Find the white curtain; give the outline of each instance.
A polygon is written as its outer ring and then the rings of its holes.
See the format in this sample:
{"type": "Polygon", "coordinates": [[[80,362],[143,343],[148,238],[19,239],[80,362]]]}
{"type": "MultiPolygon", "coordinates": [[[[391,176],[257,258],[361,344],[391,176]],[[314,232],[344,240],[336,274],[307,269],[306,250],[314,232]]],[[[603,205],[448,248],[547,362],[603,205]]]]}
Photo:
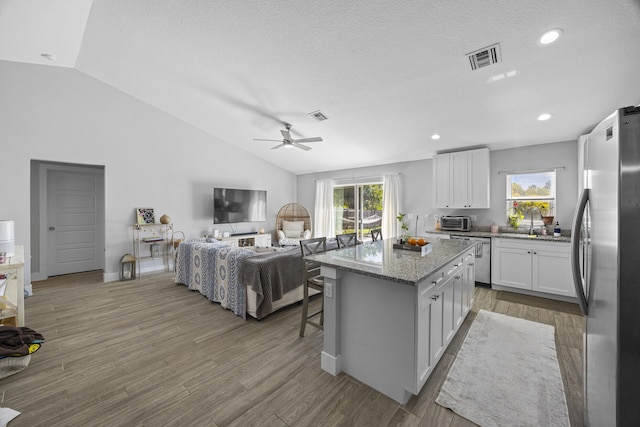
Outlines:
{"type": "Polygon", "coordinates": [[[335,233],[334,229],[333,212],[333,179],[327,179],[325,180],[318,180],[316,183],[316,190],[313,233],[314,237],[333,237],[335,233]]]}
{"type": "Polygon", "coordinates": [[[382,237],[386,239],[398,236],[399,223],[396,217],[399,213],[400,209],[400,176],[397,174],[392,174],[388,175],[384,175],[383,184],[383,207],[382,230],[382,237]]]}

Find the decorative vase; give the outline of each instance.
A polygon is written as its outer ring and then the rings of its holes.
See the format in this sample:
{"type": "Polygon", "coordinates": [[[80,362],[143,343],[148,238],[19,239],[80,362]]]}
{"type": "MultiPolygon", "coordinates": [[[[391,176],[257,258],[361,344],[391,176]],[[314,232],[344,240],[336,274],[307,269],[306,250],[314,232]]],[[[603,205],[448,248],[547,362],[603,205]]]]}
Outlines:
{"type": "Polygon", "coordinates": [[[171,219],[168,215],[164,214],[160,217],[160,219],[159,220],[161,224],[169,224],[171,223],[171,219]]]}
{"type": "Polygon", "coordinates": [[[264,234],[265,231],[264,228],[260,228],[259,230],[259,234],[264,234]]]}

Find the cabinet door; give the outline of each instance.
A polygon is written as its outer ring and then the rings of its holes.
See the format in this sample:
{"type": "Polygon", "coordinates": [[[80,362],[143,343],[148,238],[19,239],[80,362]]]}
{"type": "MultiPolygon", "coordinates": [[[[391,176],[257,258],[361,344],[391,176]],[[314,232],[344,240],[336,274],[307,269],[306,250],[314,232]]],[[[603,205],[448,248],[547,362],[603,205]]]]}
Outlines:
{"type": "Polygon", "coordinates": [[[450,154],[440,154],[433,157],[433,175],[435,202],[437,208],[449,208],[450,202],[450,154]]]}
{"type": "Polygon", "coordinates": [[[570,252],[562,252],[535,250],[533,261],[533,290],[543,292],[571,297],[576,297],[575,289],[573,283],[573,278],[571,270],[570,252]]]}
{"type": "Polygon", "coordinates": [[[418,294],[418,306],[416,336],[416,358],[418,390],[423,386],[432,371],[431,354],[431,329],[430,325],[432,314],[434,300],[431,299],[431,287],[424,283],[419,289],[418,294]]]}
{"type": "Polygon", "coordinates": [[[458,152],[456,153],[451,153],[451,159],[450,163],[451,167],[450,176],[451,195],[450,206],[452,208],[468,208],[468,152],[458,152]]]}
{"type": "Polygon", "coordinates": [[[470,261],[466,266],[466,278],[467,300],[466,304],[467,308],[463,316],[469,311],[475,300],[475,257],[471,257],[470,261]]]}
{"type": "Polygon", "coordinates": [[[472,150],[468,152],[468,169],[467,192],[468,197],[467,202],[467,207],[472,208],[490,208],[490,158],[488,149],[481,149],[477,150],[472,150]]]}
{"type": "Polygon", "coordinates": [[[442,325],[442,330],[443,342],[446,343],[450,342],[454,335],[456,330],[457,322],[456,304],[457,302],[456,298],[457,292],[455,285],[456,285],[454,278],[451,278],[445,282],[441,289],[443,289],[438,293],[441,295],[443,308],[442,325]]]}
{"type": "Polygon", "coordinates": [[[430,298],[431,302],[430,319],[430,336],[431,340],[430,347],[430,365],[435,366],[445,349],[445,337],[443,329],[443,316],[444,300],[442,286],[439,291],[435,292],[430,298]]]}
{"type": "Polygon", "coordinates": [[[495,247],[492,253],[492,283],[499,285],[531,290],[532,288],[532,257],[531,250],[523,249],[495,247]]]}

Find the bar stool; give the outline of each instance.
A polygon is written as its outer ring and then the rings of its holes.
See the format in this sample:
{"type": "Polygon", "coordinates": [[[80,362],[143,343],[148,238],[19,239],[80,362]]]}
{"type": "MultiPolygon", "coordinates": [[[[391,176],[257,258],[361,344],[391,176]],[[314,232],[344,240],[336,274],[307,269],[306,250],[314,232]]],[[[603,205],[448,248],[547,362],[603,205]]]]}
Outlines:
{"type": "Polygon", "coordinates": [[[381,228],[377,228],[375,229],[371,229],[370,231],[371,233],[372,241],[382,240],[382,235],[381,228]]]}
{"type": "Polygon", "coordinates": [[[355,233],[346,233],[338,235],[336,235],[337,244],[339,249],[351,246],[354,246],[358,244],[357,235],[357,233],[353,232],[355,233]]]}
{"type": "Polygon", "coordinates": [[[304,276],[303,291],[303,305],[300,332],[300,336],[304,337],[305,328],[307,323],[323,330],[323,300],[320,310],[313,313],[309,314],[309,288],[323,292],[324,288],[324,278],[320,274],[320,263],[304,259],[305,256],[319,253],[326,252],[326,237],[319,237],[321,238],[305,239],[300,241],[301,252],[303,259],[303,270],[304,276]],[[310,319],[319,315],[320,317],[319,322],[310,319]]]}

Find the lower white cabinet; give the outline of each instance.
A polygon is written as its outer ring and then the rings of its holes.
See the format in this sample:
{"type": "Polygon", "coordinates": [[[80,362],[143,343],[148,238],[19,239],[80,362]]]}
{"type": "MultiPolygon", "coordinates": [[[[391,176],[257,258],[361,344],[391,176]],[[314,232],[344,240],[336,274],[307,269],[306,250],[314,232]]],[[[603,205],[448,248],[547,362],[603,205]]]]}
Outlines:
{"type": "Polygon", "coordinates": [[[415,393],[419,392],[464,320],[470,309],[474,298],[475,288],[474,251],[470,251],[449,264],[445,268],[431,276],[419,284],[417,290],[416,352],[416,365],[417,381],[415,393]]]}
{"type": "Polygon", "coordinates": [[[492,242],[492,284],[505,287],[568,297],[576,297],[571,270],[570,255],[570,244],[566,242],[520,241],[513,239],[506,239],[494,238],[492,242]]]}
{"type": "Polygon", "coordinates": [[[271,247],[271,234],[250,234],[248,235],[240,235],[218,238],[227,243],[231,246],[236,247],[271,247]]]}

